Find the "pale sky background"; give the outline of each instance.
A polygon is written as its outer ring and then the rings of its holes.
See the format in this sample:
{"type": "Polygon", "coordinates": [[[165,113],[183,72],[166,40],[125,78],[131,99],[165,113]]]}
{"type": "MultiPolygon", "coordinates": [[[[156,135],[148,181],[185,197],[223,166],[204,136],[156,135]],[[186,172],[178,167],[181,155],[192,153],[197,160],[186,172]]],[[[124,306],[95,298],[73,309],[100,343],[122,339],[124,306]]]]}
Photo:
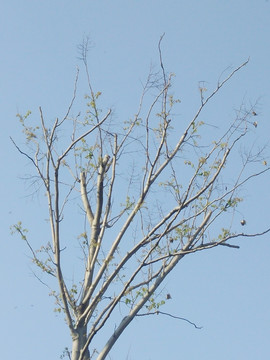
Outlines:
{"type": "MultiPolygon", "coordinates": [[[[28,249],[20,239],[10,235],[9,226],[20,220],[34,232],[33,247],[38,248],[42,239],[48,235],[43,231],[46,209],[42,190],[37,196],[31,196],[31,186],[21,178],[32,171],[29,163],[16,152],[9,139],[11,134],[19,143],[23,142],[16,113],[32,110],[34,116],[38,116],[38,106],[42,106],[45,116],[50,121],[65,113],[72,95],[76,66],[83,67],[78,58],[77,46],[86,34],[91,36],[92,47],[88,57],[95,90],[103,92],[105,107],[113,107],[116,118],[131,117],[136,111],[141,89],[141,82],[146,78],[151,64],[158,66],[157,44],[161,34],[166,33],[162,47],[167,70],[175,73],[175,92],[183,103],[182,116],[187,119],[194,113],[199,103],[198,82],[204,80],[212,89],[224,69],[237,66],[250,57],[250,62],[231,82],[212,104],[208,120],[218,126],[220,121],[232,119],[235,109],[244,101],[248,104],[258,101],[258,127],[254,136],[259,145],[270,141],[270,65],[270,2],[263,0],[186,0],[141,0],[127,1],[119,0],[79,1],[64,0],[28,1],[11,0],[2,2],[0,14],[0,79],[2,179],[1,194],[1,227],[0,258],[1,296],[0,300],[1,318],[0,343],[2,359],[46,360],[59,358],[65,346],[70,346],[68,330],[61,317],[53,313],[53,299],[48,297],[48,291],[33,275],[28,249]],[[219,116],[211,118],[211,111],[219,116]]],[[[269,359],[270,317],[270,234],[260,238],[240,240],[241,250],[222,248],[186,257],[163,285],[173,298],[162,310],[187,318],[203,328],[199,330],[184,322],[160,316],[137,318],[118,342],[107,359],[116,360],[155,360],[172,359],[199,360],[269,359]]],[[[269,175],[245,188],[247,199],[239,214],[247,219],[246,231],[262,230],[270,225],[269,212],[270,189],[269,175]]],[[[86,91],[82,79],[80,96],[86,91]]]]}

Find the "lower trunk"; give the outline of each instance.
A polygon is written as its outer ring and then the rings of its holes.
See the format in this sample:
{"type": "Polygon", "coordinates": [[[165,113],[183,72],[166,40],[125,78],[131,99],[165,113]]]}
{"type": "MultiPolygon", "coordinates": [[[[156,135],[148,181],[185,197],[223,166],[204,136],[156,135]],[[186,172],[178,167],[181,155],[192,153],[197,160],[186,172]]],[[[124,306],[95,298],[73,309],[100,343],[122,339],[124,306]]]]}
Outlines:
{"type": "Polygon", "coordinates": [[[87,350],[84,354],[82,358],[80,358],[80,357],[82,353],[82,349],[83,349],[87,339],[87,329],[85,325],[84,327],[77,328],[75,336],[74,334],[72,340],[72,355],[71,360],[79,360],[77,359],[86,360],[90,360],[90,354],[88,348],[87,350]]]}

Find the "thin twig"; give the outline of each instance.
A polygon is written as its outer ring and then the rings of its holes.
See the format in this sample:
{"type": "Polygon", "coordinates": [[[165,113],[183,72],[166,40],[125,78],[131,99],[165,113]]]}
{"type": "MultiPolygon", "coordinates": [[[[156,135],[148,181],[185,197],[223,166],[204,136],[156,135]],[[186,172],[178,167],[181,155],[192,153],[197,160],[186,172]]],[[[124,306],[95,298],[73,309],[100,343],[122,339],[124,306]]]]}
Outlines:
{"type": "Polygon", "coordinates": [[[196,324],[185,318],[170,314],[170,313],[163,312],[159,310],[155,310],[157,311],[142,314],[138,314],[135,316],[141,316],[154,315],[158,315],[160,314],[164,315],[177,319],[185,321],[192,325],[197,329],[201,329],[204,328],[196,325],[196,324]]]}

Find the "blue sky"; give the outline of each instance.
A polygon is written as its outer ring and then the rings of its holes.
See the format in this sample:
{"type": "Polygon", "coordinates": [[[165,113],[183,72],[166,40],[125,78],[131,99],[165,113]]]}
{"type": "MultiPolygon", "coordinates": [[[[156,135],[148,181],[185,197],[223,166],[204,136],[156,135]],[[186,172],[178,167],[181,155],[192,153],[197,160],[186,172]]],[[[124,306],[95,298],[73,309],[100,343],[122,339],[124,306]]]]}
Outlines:
{"type": "MultiPolygon", "coordinates": [[[[270,69],[269,64],[270,2],[262,0],[145,1],[69,1],[24,1],[12,0],[1,5],[0,20],[0,95],[2,130],[1,141],[2,166],[1,207],[1,255],[0,268],[2,292],[0,307],[2,311],[1,356],[6,359],[46,360],[51,358],[58,359],[65,346],[69,346],[69,335],[61,317],[53,314],[53,299],[48,297],[48,290],[34,277],[26,245],[19,239],[10,235],[9,226],[21,219],[33,231],[37,245],[46,236],[44,222],[46,210],[43,192],[31,196],[32,188],[22,177],[32,172],[29,163],[16,152],[9,139],[10,134],[22,145],[23,140],[15,113],[30,110],[38,117],[38,106],[42,106],[46,118],[50,121],[64,114],[72,96],[76,67],[84,68],[78,58],[77,46],[87,34],[93,43],[88,58],[94,89],[103,93],[104,108],[112,107],[116,121],[132,116],[136,112],[141,90],[141,82],[145,80],[151,66],[158,68],[157,44],[161,35],[166,32],[162,46],[164,59],[167,70],[175,73],[174,88],[175,94],[182,99],[181,116],[186,119],[193,115],[199,103],[198,82],[205,81],[210,89],[214,87],[221,73],[230,67],[237,66],[250,57],[250,62],[217,97],[206,114],[206,120],[221,126],[223,121],[232,118],[235,109],[244,101],[248,104],[258,101],[258,126],[255,137],[257,145],[269,142],[270,126],[270,69]]],[[[184,322],[165,317],[137,318],[111,352],[110,359],[148,360],[177,359],[193,360],[226,359],[269,359],[270,287],[269,234],[261,238],[242,240],[240,250],[222,248],[186,257],[163,286],[173,297],[164,310],[195,322],[204,328],[199,331],[184,322]]],[[[241,211],[247,220],[247,231],[269,227],[269,208],[270,192],[269,175],[245,188],[247,200],[241,211]]],[[[78,96],[82,96],[87,91],[82,74],[78,96]]]]}

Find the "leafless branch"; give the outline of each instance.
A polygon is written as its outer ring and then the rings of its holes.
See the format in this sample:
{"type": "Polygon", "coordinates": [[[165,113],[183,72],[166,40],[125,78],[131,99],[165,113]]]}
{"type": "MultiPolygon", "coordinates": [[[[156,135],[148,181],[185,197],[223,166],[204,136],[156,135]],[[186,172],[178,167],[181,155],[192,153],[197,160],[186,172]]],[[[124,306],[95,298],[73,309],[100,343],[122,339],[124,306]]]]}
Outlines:
{"type": "Polygon", "coordinates": [[[159,314],[168,316],[173,318],[176,319],[180,320],[185,321],[192,325],[197,329],[201,329],[204,327],[200,327],[196,325],[196,324],[185,318],[173,315],[169,313],[158,310],[151,312],[140,314],[135,315],[138,316],[142,316],[155,315],[159,315],[159,314]]]}

